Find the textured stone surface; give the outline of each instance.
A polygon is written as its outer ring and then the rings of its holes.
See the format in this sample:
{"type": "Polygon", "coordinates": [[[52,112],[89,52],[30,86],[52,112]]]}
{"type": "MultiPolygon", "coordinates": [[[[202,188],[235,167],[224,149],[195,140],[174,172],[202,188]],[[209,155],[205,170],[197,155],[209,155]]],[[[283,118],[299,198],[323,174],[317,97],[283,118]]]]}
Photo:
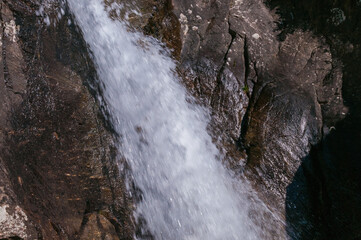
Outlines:
{"type": "Polygon", "coordinates": [[[76,28],[67,12],[61,19],[52,13],[58,2],[52,2],[41,14],[47,14],[51,23],[57,23],[49,25],[39,19],[34,11],[40,7],[31,1],[7,1],[1,3],[1,16],[3,28],[0,83],[1,99],[2,106],[0,110],[1,133],[0,176],[1,190],[0,215],[0,238],[19,237],[25,239],[128,239],[132,238],[132,224],[130,218],[131,200],[127,197],[122,176],[118,169],[112,137],[98,105],[91,94],[96,86],[96,75],[83,41],[76,28]],[[99,226],[93,216],[100,219],[99,226]]]}
{"type": "MultiPolygon", "coordinates": [[[[348,110],[344,105],[341,89],[343,74],[341,62],[335,56],[326,37],[318,36],[309,30],[295,28],[284,35],[279,29],[280,16],[270,9],[261,1],[183,1],[171,0],[172,11],[176,16],[180,25],[179,32],[173,32],[182,39],[176,49],[180,49],[175,57],[179,60],[178,70],[190,92],[203,104],[211,108],[212,120],[210,128],[215,140],[226,155],[226,163],[234,170],[243,172],[267,204],[285,223],[286,227],[275,231],[274,238],[284,238],[280,232],[286,232],[291,238],[302,238],[316,231],[314,222],[318,219],[314,206],[314,197],[311,184],[313,167],[308,163],[311,149],[320,142],[325,131],[329,131],[334,123],[342,119],[348,110]],[[297,205],[298,211],[292,211],[297,205]]],[[[158,29],[157,33],[162,32],[162,24],[158,22],[153,29],[158,29]]]]}
{"type": "MultiPolygon", "coordinates": [[[[300,182],[304,183],[313,197],[308,200],[312,202],[310,212],[313,212],[315,225],[319,234],[319,239],[358,239],[361,235],[360,219],[361,215],[361,198],[359,189],[361,185],[360,173],[361,141],[360,117],[361,103],[361,77],[359,64],[361,40],[360,17],[361,6],[359,1],[300,1],[294,2],[278,0],[269,1],[271,7],[276,7],[281,17],[278,24],[281,30],[280,34],[281,38],[299,28],[311,30],[319,35],[323,35],[330,47],[333,57],[332,66],[339,65],[342,60],[342,67],[336,67],[322,84],[331,88],[318,95],[323,114],[323,139],[318,145],[312,147],[311,152],[297,172],[294,180],[287,191],[287,202],[291,203],[287,211],[293,213],[300,221],[291,220],[290,228],[296,228],[302,218],[305,199],[296,196],[305,196],[305,190],[298,187],[300,182]],[[340,99],[340,92],[343,96],[343,102],[347,109],[338,110],[336,104],[340,99]],[[331,93],[335,88],[337,94],[331,93]],[[336,80],[342,77],[342,82],[336,80]],[[329,99],[328,103],[325,99],[329,99]]],[[[299,232],[299,237],[306,239],[312,239],[316,236],[308,229],[299,232]]]]}
{"type": "MultiPolygon", "coordinates": [[[[209,128],[214,140],[225,156],[224,161],[235,173],[246,178],[273,213],[254,214],[254,219],[269,219],[270,224],[264,227],[266,239],[356,239],[360,237],[360,135],[360,75],[359,60],[360,52],[360,4],[356,1],[293,1],[269,0],[270,10],[262,0],[161,0],[157,1],[143,0],[131,1],[105,0],[110,17],[129,20],[131,28],[142,30],[164,42],[172,50],[172,55],[178,62],[177,70],[184,83],[197,102],[209,108],[212,119],[209,128]],[[126,3],[123,13],[111,8],[113,2],[126,3]],[[125,14],[128,9],[138,10],[141,14],[125,14]]],[[[131,218],[131,201],[126,194],[123,181],[116,165],[112,145],[111,126],[101,117],[102,113],[90,92],[95,95],[97,91],[96,75],[83,41],[67,12],[60,20],[56,16],[56,1],[41,13],[34,1],[2,1],[1,6],[0,107],[0,238],[19,237],[26,239],[132,239],[134,230],[131,218]],[[36,15],[44,16],[43,23],[36,15]]]]}

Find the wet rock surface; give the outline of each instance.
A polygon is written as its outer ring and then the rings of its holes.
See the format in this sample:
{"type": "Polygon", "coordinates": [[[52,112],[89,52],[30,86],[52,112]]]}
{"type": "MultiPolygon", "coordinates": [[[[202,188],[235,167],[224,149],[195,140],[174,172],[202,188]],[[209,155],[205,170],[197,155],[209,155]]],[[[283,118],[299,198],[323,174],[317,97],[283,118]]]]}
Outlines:
{"type": "MultiPolygon", "coordinates": [[[[209,108],[212,119],[209,128],[215,141],[225,156],[225,163],[238,175],[247,178],[275,216],[266,216],[272,224],[264,230],[270,232],[266,239],[357,239],[361,237],[360,182],[361,137],[360,122],[361,96],[358,61],[360,54],[360,3],[354,0],[342,3],[327,1],[291,1],[273,0],[266,3],[259,0],[228,0],[224,1],[170,0],[151,1],[141,0],[126,4],[126,8],[138,10],[141,14],[126,15],[111,8],[112,2],[125,3],[121,0],[107,1],[109,15],[114,18],[126,18],[133,27],[161,40],[169,47],[178,63],[177,71],[191,94],[201,104],[209,108]]],[[[35,11],[40,7],[33,1],[2,1],[1,6],[1,45],[2,49],[0,73],[0,148],[0,238],[47,239],[132,239],[134,230],[131,217],[131,201],[126,193],[122,175],[117,166],[112,141],[111,127],[102,117],[102,112],[94,98],[97,92],[96,75],[82,38],[67,11],[57,20],[57,11],[45,10],[50,22],[42,22],[35,11]]]]}
{"type": "MultiPolygon", "coordinates": [[[[179,72],[191,93],[202,103],[211,109],[212,119],[210,126],[214,139],[227,155],[226,162],[234,170],[243,172],[272,210],[285,221],[285,231],[291,239],[353,239],[358,237],[358,211],[351,213],[360,199],[357,189],[360,181],[352,169],[359,165],[355,162],[359,157],[359,135],[357,131],[358,95],[359,85],[355,63],[358,56],[358,41],[356,23],[359,19],[358,2],[352,1],[341,3],[301,1],[294,3],[283,1],[270,1],[266,4],[260,1],[182,1],[172,0],[170,9],[176,16],[181,28],[171,28],[181,41],[174,54],[179,63],[179,72]],[[335,136],[334,130],[340,123],[343,129],[335,136]],[[343,192],[344,184],[349,186],[343,192]],[[346,163],[341,160],[346,155],[346,163]]],[[[162,38],[162,20],[157,23],[151,23],[157,37],[162,38]]],[[[275,230],[274,239],[283,238],[281,225],[279,231],[275,230]]],[[[153,18],[162,19],[163,14],[153,13],[153,18]]]]}
{"type": "Polygon", "coordinates": [[[98,104],[90,93],[96,86],[96,76],[84,43],[67,12],[59,19],[48,10],[49,18],[57,24],[46,25],[34,11],[40,7],[32,1],[3,1],[1,6],[2,33],[1,80],[1,141],[0,238],[43,239],[132,239],[131,203],[126,193],[122,175],[119,171],[112,136],[107,128],[98,104]]]}
{"type": "MultiPolygon", "coordinates": [[[[360,219],[361,215],[360,203],[361,199],[359,191],[361,182],[359,172],[361,167],[359,161],[361,154],[360,127],[360,99],[361,87],[360,71],[358,61],[360,57],[360,28],[359,23],[361,15],[361,6],[359,1],[345,1],[341,2],[323,1],[304,1],[291,3],[284,1],[269,1],[270,7],[277,7],[281,18],[278,25],[282,31],[280,35],[281,38],[298,28],[312,30],[315,34],[324,36],[335,59],[342,61],[343,67],[334,73],[343,74],[342,85],[337,86],[342,92],[344,103],[348,110],[340,113],[345,117],[340,121],[328,113],[333,112],[334,104],[324,106],[323,110],[328,117],[324,117],[323,132],[323,138],[318,145],[312,147],[311,152],[298,172],[307,171],[307,174],[296,174],[298,180],[293,181],[287,195],[294,206],[287,211],[293,212],[297,215],[302,215],[302,211],[292,211],[302,205],[299,201],[294,201],[295,196],[303,193],[292,188],[299,182],[308,182],[309,189],[313,197],[311,206],[316,218],[315,225],[320,233],[319,239],[358,239],[361,235],[360,219]]],[[[299,231],[305,239],[311,239],[310,233],[306,231],[299,231]]]]}

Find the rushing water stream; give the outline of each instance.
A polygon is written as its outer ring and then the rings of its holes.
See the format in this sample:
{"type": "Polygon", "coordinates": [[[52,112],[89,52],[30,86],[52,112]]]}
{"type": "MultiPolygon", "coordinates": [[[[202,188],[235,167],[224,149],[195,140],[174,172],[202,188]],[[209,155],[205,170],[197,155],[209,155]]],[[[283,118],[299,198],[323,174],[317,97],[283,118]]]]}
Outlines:
{"type": "Polygon", "coordinates": [[[147,227],[155,238],[172,240],[183,239],[208,240],[259,239],[253,223],[249,218],[249,206],[248,201],[242,192],[245,188],[240,181],[235,181],[219,161],[219,153],[206,130],[208,118],[205,110],[186,101],[186,91],[174,73],[175,64],[170,57],[162,53],[162,48],[156,41],[138,33],[129,32],[125,24],[109,18],[101,0],[67,0],[93,56],[103,93],[103,97],[109,111],[113,125],[121,139],[118,148],[130,165],[135,184],[140,188],[143,194],[143,199],[136,207],[135,218],[142,216],[146,221],[147,227]]]}

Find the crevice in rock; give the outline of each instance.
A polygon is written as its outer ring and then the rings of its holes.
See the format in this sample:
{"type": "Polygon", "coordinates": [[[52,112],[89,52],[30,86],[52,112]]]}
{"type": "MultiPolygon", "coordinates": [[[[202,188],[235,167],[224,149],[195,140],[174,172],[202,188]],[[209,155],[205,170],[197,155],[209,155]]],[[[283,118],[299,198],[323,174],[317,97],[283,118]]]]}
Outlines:
{"type": "Polygon", "coordinates": [[[250,67],[251,61],[250,61],[248,45],[248,40],[246,36],[244,36],[244,61],[245,71],[244,82],[244,86],[245,92],[249,100],[250,100],[251,97],[249,91],[249,87],[247,82],[249,78],[250,72],[250,67]]]}
{"type": "MultiPolygon", "coordinates": [[[[241,150],[245,150],[247,154],[248,157],[250,148],[246,142],[246,136],[247,134],[250,121],[251,121],[253,108],[256,104],[258,100],[259,97],[266,88],[267,86],[273,82],[271,79],[269,82],[263,83],[255,84],[254,88],[250,97],[246,112],[242,120],[241,127],[241,131],[239,139],[237,141],[237,145],[240,149],[241,150]]],[[[249,156],[246,162],[246,166],[249,162],[249,156]]],[[[256,73],[258,79],[258,74],[256,71],[256,73]]]]}
{"type": "Polygon", "coordinates": [[[231,38],[231,40],[227,48],[226,52],[224,56],[222,65],[220,69],[217,74],[216,79],[216,86],[211,97],[211,106],[214,107],[216,106],[216,102],[217,98],[214,97],[221,95],[220,94],[220,93],[222,85],[222,76],[226,66],[228,59],[228,55],[234,41],[237,35],[237,33],[233,30],[231,28],[231,24],[229,20],[228,21],[228,33],[230,34],[231,38]]]}
{"type": "Polygon", "coordinates": [[[100,221],[99,216],[98,214],[96,217],[97,226],[101,232],[101,239],[105,239],[105,235],[104,228],[100,221]]]}
{"type": "Polygon", "coordinates": [[[64,236],[64,235],[68,237],[64,230],[61,226],[62,225],[57,224],[53,222],[50,222],[51,225],[54,230],[55,230],[59,237],[64,236]]]}
{"type": "MultiPolygon", "coordinates": [[[[248,156],[249,153],[247,149],[248,149],[245,145],[244,141],[251,115],[252,108],[256,100],[257,91],[258,85],[257,87],[256,82],[253,81],[254,85],[251,94],[249,91],[248,81],[250,77],[250,71],[251,73],[250,65],[252,64],[257,79],[259,78],[259,74],[255,64],[256,63],[251,61],[250,56],[247,36],[245,34],[244,36],[240,35],[239,36],[244,39],[244,64],[245,68],[244,83],[245,89],[247,89],[246,94],[249,100],[246,111],[241,123],[241,129],[240,138],[236,141],[237,146],[241,149],[245,149],[248,156]]],[[[263,86],[259,91],[260,93],[263,89],[263,86]]]]}
{"type": "Polygon", "coordinates": [[[89,201],[86,201],[86,206],[84,210],[83,217],[79,231],[78,236],[79,238],[82,235],[89,220],[89,213],[91,212],[90,209],[90,205],[89,201]]]}

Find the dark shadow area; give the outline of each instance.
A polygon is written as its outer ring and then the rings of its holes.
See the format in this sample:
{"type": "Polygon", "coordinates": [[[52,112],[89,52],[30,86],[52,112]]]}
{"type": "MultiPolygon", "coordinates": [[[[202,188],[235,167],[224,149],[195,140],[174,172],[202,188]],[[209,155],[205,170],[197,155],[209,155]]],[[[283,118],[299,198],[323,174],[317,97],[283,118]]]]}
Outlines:
{"type": "Polygon", "coordinates": [[[287,189],[286,205],[287,231],[291,239],[333,239],[352,240],[361,239],[361,67],[360,63],[361,57],[361,1],[355,0],[322,0],[318,1],[308,0],[272,0],[267,2],[270,8],[274,9],[281,16],[278,25],[281,31],[279,36],[281,40],[288,34],[298,29],[311,30],[317,35],[324,37],[331,48],[333,59],[338,59],[342,61],[343,77],[342,93],[345,106],[349,109],[342,120],[337,122],[327,114],[332,106],[322,106],[324,135],[322,140],[317,146],[313,146],[309,155],[303,159],[303,164],[298,170],[292,182],[287,189]]]}
{"type": "Polygon", "coordinates": [[[291,239],[361,239],[361,160],[361,138],[360,119],[351,115],[346,118],[335,125],[335,130],[332,130],[322,141],[319,145],[313,147],[310,154],[303,160],[303,164],[298,170],[292,182],[287,188],[286,204],[287,226],[287,232],[291,239]]]}
{"type": "Polygon", "coordinates": [[[287,186],[286,205],[286,210],[287,224],[286,231],[290,239],[321,239],[321,228],[317,204],[317,200],[318,196],[317,193],[321,186],[318,178],[313,177],[312,170],[315,166],[312,165],[313,161],[312,153],[302,160],[303,164],[297,171],[291,184],[287,186]]]}

